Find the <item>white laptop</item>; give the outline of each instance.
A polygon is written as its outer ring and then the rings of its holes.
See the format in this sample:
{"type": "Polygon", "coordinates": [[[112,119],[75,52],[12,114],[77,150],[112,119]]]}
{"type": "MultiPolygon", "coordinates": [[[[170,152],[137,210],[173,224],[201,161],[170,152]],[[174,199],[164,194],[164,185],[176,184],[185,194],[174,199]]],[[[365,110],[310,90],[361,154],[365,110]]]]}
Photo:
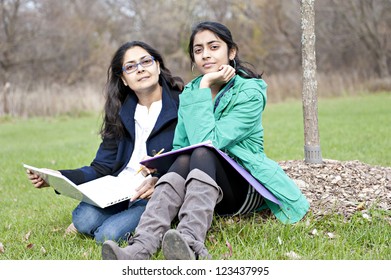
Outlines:
{"type": "Polygon", "coordinates": [[[34,173],[39,175],[52,187],[61,194],[72,198],[81,201],[103,208],[110,206],[129,199],[136,193],[135,189],[146,179],[140,172],[136,175],[117,177],[108,175],[79,185],[77,185],[64,176],[60,174],[47,169],[39,168],[24,164],[23,165],[24,167],[34,173]]]}

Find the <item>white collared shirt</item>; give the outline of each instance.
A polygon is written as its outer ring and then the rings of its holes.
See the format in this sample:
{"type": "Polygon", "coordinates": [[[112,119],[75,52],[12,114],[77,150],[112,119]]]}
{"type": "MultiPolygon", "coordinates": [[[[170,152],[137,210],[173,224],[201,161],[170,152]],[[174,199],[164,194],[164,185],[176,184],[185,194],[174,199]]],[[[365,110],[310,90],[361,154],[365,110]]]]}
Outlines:
{"type": "Polygon", "coordinates": [[[135,125],[135,143],[133,152],[126,168],[118,175],[122,176],[127,174],[134,175],[140,167],[140,163],[139,162],[147,156],[147,151],[146,142],[151,132],[154,127],[162,108],[162,101],[161,100],[153,102],[150,106],[149,109],[145,106],[137,104],[134,117],[135,125]]]}

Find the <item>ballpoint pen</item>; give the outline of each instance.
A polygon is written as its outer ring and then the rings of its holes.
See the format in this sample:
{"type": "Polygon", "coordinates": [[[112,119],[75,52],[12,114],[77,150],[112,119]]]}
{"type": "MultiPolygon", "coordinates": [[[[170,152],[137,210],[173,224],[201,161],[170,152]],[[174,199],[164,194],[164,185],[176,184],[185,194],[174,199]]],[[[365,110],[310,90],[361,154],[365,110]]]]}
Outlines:
{"type": "MultiPolygon", "coordinates": [[[[164,151],[164,148],[163,148],[152,157],[154,157],[160,154],[164,151]]],[[[144,166],[140,167],[140,169],[134,174],[136,175],[142,171],[143,167],[144,166]]]]}

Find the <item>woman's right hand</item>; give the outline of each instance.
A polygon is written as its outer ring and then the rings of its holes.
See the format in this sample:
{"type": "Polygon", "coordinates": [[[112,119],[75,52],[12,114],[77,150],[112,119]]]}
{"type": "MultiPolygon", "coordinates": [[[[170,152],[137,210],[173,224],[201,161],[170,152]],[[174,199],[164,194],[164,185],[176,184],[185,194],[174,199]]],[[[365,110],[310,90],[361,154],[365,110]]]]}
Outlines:
{"type": "Polygon", "coordinates": [[[33,173],[32,171],[27,169],[27,174],[28,178],[30,181],[34,186],[36,188],[41,189],[39,188],[49,187],[49,185],[42,177],[38,175],[33,173]]]}
{"type": "Polygon", "coordinates": [[[140,186],[136,188],[136,192],[132,198],[131,197],[130,201],[133,201],[139,198],[143,199],[147,199],[151,197],[151,196],[154,191],[155,184],[157,183],[158,179],[157,177],[148,176],[141,184],[140,186]]]}

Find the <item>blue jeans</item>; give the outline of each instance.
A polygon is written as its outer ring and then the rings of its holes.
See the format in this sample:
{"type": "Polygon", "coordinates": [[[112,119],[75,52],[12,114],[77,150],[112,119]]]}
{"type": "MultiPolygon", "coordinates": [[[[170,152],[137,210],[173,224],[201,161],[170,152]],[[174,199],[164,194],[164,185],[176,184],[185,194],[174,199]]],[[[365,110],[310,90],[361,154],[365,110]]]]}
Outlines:
{"type": "Polygon", "coordinates": [[[102,243],[106,240],[113,240],[117,242],[123,241],[127,241],[128,237],[135,229],[139,222],[141,216],[145,209],[148,200],[140,199],[129,205],[129,201],[125,201],[103,209],[84,202],[82,202],[72,211],[72,221],[78,232],[94,237],[97,243],[102,243]]]}

